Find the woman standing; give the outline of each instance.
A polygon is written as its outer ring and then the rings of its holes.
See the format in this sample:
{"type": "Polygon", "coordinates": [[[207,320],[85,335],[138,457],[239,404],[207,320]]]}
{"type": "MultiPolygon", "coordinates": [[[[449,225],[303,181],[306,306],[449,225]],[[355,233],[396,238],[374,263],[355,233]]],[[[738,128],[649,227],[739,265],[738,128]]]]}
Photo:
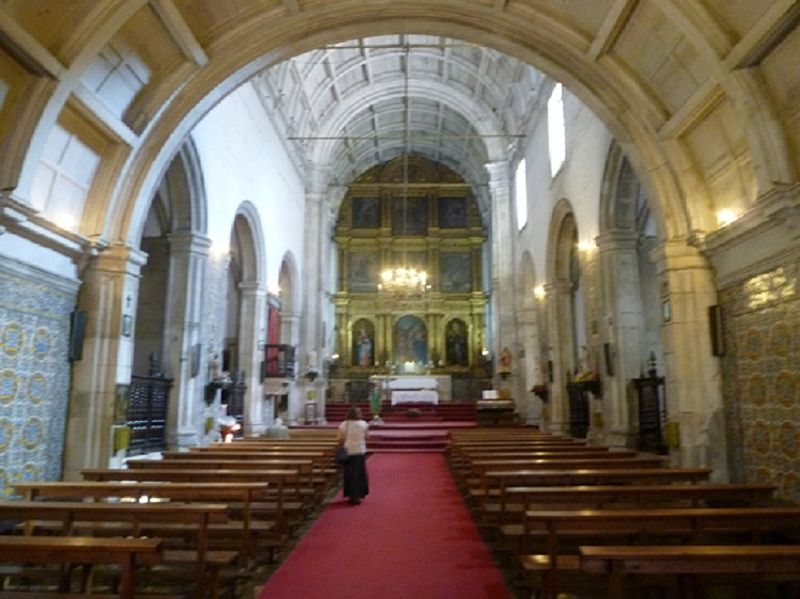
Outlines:
{"type": "Polygon", "coordinates": [[[352,406],[349,410],[345,421],[341,423],[338,430],[337,439],[342,442],[348,453],[348,457],[344,467],[344,479],[343,490],[344,496],[348,498],[351,504],[357,505],[369,492],[365,461],[366,455],[366,440],[368,433],[368,424],[362,418],[360,407],[352,406]]]}

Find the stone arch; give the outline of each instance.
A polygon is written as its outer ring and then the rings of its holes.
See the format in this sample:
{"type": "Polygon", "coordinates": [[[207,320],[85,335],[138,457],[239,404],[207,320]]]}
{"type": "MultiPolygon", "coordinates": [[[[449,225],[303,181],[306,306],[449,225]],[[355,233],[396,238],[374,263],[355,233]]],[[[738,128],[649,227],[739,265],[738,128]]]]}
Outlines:
{"type": "Polygon", "coordinates": [[[551,424],[558,429],[563,428],[567,421],[566,385],[575,369],[578,355],[578,343],[576,337],[576,328],[574,286],[575,253],[577,249],[578,234],[577,225],[571,203],[564,198],[556,203],[552,213],[548,232],[546,300],[547,323],[548,359],[553,365],[551,424]]]}
{"type": "MultiPolygon", "coordinates": [[[[647,120],[664,112],[657,99],[643,94],[642,88],[630,89],[630,82],[619,72],[602,70],[594,64],[584,65],[586,57],[575,48],[565,45],[563,53],[552,52],[542,56],[541,49],[552,44],[537,45],[536,40],[543,38],[553,42],[552,29],[512,32],[519,23],[512,20],[504,24],[509,30],[495,31],[487,30],[485,21],[472,14],[467,17],[447,11],[447,21],[430,15],[430,5],[418,16],[398,15],[394,18],[385,14],[385,6],[379,7],[383,14],[372,13],[379,8],[366,3],[352,21],[329,22],[325,31],[306,32],[301,36],[289,40],[281,36],[284,44],[265,56],[263,28],[257,48],[238,44],[239,56],[224,66],[214,63],[205,68],[202,80],[192,80],[187,84],[186,93],[197,101],[191,109],[168,107],[163,114],[163,127],[154,128],[152,147],[171,148],[177,136],[185,135],[203,114],[225,94],[259,70],[298,53],[326,44],[345,40],[359,32],[359,26],[369,23],[371,34],[423,32],[450,36],[490,46],[531,64],[561,81],[597,114],[628,149],[633,163],[653,198],[657,198],[655,213],[667,237],[687,236],[691,228],[681,198],[681,184],[674,175],[673,154],[683,155],[680,148],[665,153],[658,135],[647,120]],[[635,109],[622,109],[634,100],[641,104],[635,109]],[[516,41],[524,38],[528,43],[516,41]]],[[[151,186],[150,159],[137,154],[129,164],[131,175],[113,199],[129,206],[128,217],[115,224],[108,222],[108,234],[113,236],[115,227],[123,237],[140,227],[141,216],[137,214],[137,198],[151,186]]],[[[258,25],[270,29],[274,24],[263,22],[258,25]]],[[[245,28],[251,32],[249,22],[245,28]]]]}
{"type": "Polygon", "coordinates": [[[243,398],[236,397],[236,402],[228,405],[229,414],[243,421],[246,432],[258,431],[263,427],[262,417],[260,368],[261,354],[260,349],[265,338],[266,319],[265,246],[260,217],[256,208],[251,202],[244,202],[237,208],[231,228],[229,259],[227,272],[228,282],[226,330],[224,336],[225,359],[223,368],[232,372],[239,383],[246,385],[246,391],[243,398]]]}

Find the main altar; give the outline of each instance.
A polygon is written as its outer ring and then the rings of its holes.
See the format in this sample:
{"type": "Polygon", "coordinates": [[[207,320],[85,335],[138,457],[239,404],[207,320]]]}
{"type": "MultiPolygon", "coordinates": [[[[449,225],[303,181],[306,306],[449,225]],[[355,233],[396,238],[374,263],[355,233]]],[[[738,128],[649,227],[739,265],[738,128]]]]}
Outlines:
{"type": "Polygon", "coordinates": [[[379,389],[384,400],[389,400],[394,405],[405,403],[424,403],[435,404],[452,401],[452,383],[450,375],[373,375],[370,379],[379,389]]]}

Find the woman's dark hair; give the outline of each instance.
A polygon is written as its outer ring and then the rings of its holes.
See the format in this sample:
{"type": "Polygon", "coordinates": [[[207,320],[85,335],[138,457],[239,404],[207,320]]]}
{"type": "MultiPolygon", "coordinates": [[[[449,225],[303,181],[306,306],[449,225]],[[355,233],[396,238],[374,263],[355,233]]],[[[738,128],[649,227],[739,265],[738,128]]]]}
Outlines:
{"type": "Polygon", "coordinates": [[[351,406],[347,414],[347,420],[358,420],[362,418],[361,409],[357,406],[351,406]]]}

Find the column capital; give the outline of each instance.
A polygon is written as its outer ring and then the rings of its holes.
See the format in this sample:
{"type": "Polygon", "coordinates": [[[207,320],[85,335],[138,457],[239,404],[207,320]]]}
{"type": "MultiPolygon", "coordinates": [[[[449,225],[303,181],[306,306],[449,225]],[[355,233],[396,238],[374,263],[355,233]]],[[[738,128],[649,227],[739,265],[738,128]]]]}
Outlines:
{"type": "Polygon", "coordinates": [[[137,248],[121,243],[112,243],[100,252],[92,262],[95,269],[104,271],[130,275],[139,276],[141,268],[147,261],[148,255],[137,248]]]}
{"type": "Polygon", "coordinates": [[[696,247],[690,246],[686,240],[672,240],[661,244],[652,250],[650,258],[657,264],[657,271],[662,274],[668,271],[698,269],[709,269],[710,267],[707,261],[696,247]]]}
{"type": "Polygon", "coordinates": [[[637,246],[639,235],[637,231],[628,229],[614,229],[601,233],[596,238],[599,253],[618,250],[626,250],[635,249],[637,246]]]}
{"type": "Polygon", "coordinates": [[[267,288],[265,284],[257,281],[244,281],[238,284],[238,288],[244,295],[253,296],[261,296],[266,297],[267,293],[267,288]]]}
{"type": "Polygon", "coordinates": [[[486,163],[485,167],[490,177],[489,187],[493,195],[497,191],[510,189],[511,185],[511,179],[510,162],[506,161],[496,161],[494,162],[486,163]]]}
{"type": "Polygon", "coordinates": [[[307,196],[316,195],[323,195],[325,194],[331,179],[331,170],[329,166],[325,164],[314,164],[307,178],[308,184],[306,191],[307,196]]]}
{"type": "Polygon", "coordinates": [[[204,256],[209,256],[212,244],[212,240],[207,237],[191,231],[176,231],[169,234],[168,238],[170,245],[170,249],[177,252],[192,253],[204,256]]]}

